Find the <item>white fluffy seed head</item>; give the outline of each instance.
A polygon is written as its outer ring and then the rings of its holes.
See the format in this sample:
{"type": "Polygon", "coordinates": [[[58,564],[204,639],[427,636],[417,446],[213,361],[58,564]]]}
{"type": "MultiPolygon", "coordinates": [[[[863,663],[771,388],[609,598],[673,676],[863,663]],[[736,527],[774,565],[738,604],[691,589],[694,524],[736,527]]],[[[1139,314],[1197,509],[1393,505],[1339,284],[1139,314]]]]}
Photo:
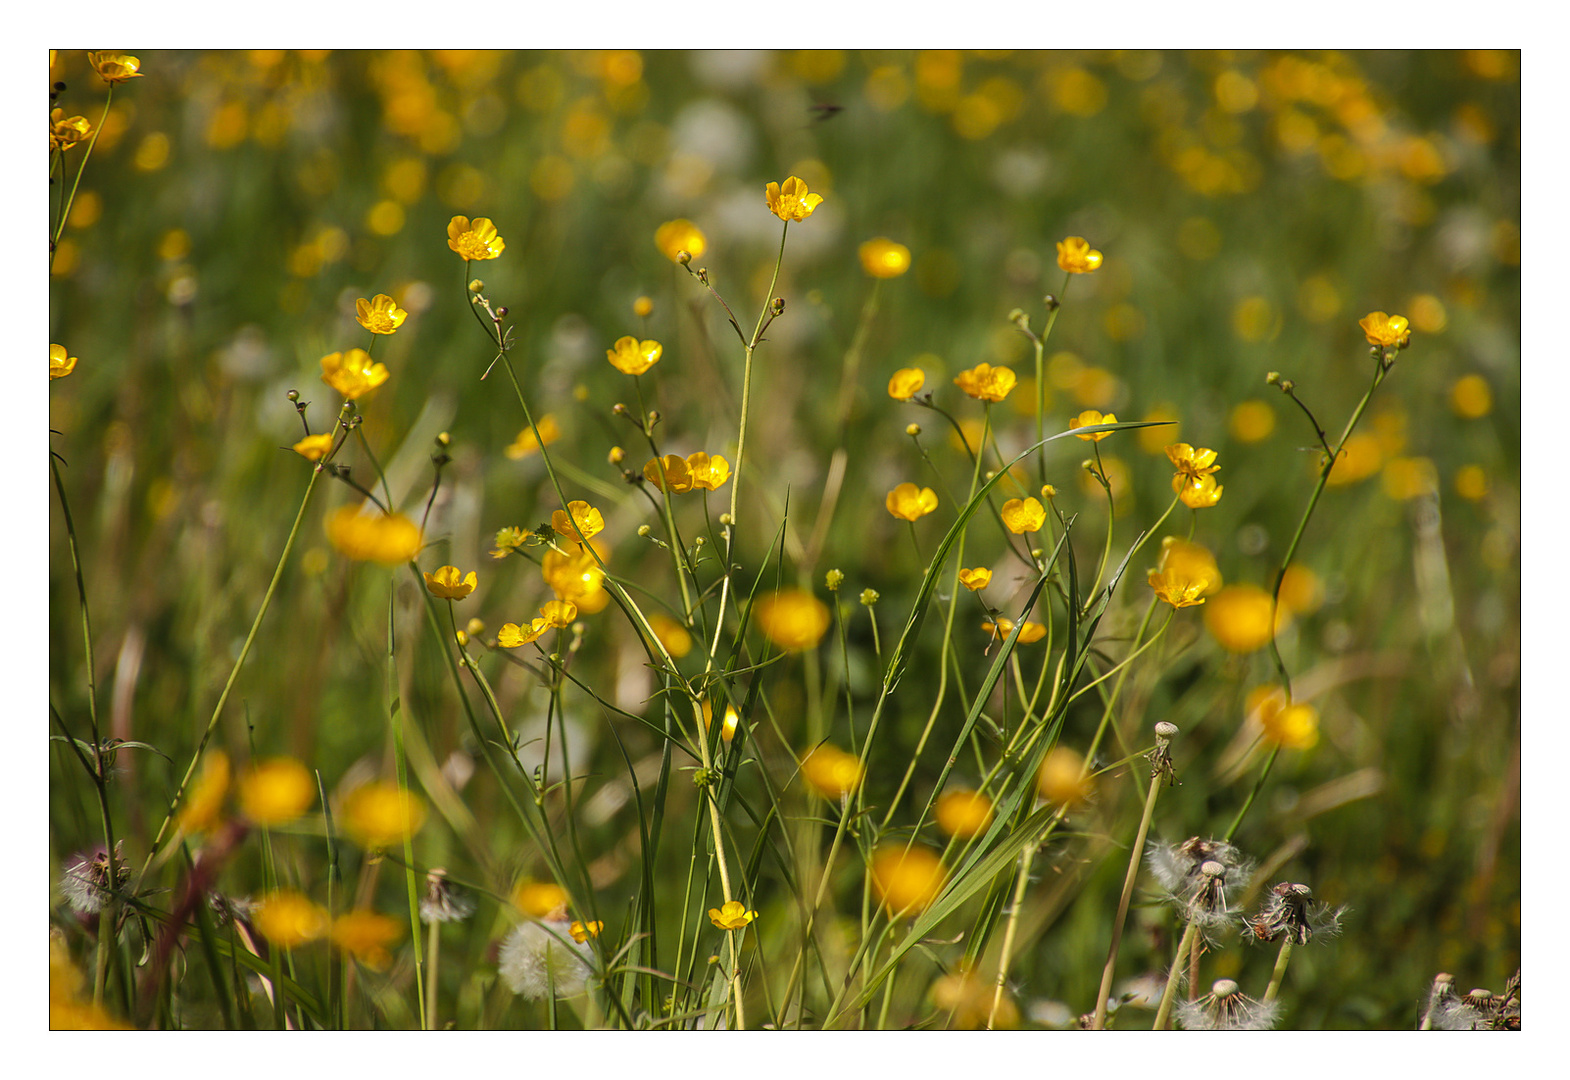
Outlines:
{"type": "Polygon", "coordinates": [[[571,940],[566,921],[549,925],[527,920],[514,928],[503,941],[498,956],[498,971],[515,994],[533,1000],[542,999],[553,990],[557,998],[573,996],[583,991],[590,973],[587,944],[579,945],[571,940]]]}

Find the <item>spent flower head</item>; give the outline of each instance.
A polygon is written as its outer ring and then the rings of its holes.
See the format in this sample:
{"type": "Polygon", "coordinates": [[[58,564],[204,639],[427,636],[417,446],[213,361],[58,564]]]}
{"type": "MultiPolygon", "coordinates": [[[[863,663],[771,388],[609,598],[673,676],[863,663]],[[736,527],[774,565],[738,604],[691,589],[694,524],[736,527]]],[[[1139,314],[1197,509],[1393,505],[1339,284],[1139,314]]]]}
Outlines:
{"type": "Polygon", "coordinates": [[[445,869],[433,867],[427,874],[427,889],[419,904],[420,919],[426,923],[441,923],[462,921],[472,915],[475,908],[474,900],[465,892],[461,891],[447,879],[445,869]]]}
{"type": "Polygon", "coordinates": [[[1236,982],[1230,979],[1215,981],[1209,993],[1195,1000],[1179,1002],[1176,1013],[1179,1022],[1185,1030],[1268,1030],[1274,1027],[1280,1015],[1280,1002],[1263,1002],[1242,995],[1236,982]]]}
{"type": "Polygon", "coordinates": [[[89,52],[88,57],[89,63],[100,77],[111,86],[138,77],[143,77],[140,71],[140,60],[132,55],[107,52],[89,52]]]}
{"type": "Polygon", "coordinates": [[[96,913],[129,882],[131,871],[123,857],[123,841],[117,841],[113,861],[103,845],[97,845],[66,860],[60,884],[61,891],[68,905],[80,913],[96,913]]]}
{"type": "Polygon", "coordinates": [[[548,924],[526,920],[512,929],[504,939],[498,953],[498,972],[514,993],[527,999],[539,1000],[553,992],[556,998],[570,997],[582,992],[591,973],[589,946],[571,941],[566,921],[548,924]]]}
{"type": "Polygon", "coordinates": [[[1284,937],[1298,945],[1306,945],[1316,936],[1327,937],[1339,934],[1345,907],[1331,908],[1328,904],[1314,901],[1311,888],[1301,883],[1282,882],[1273,886],[1257,913],[1243,920],[1245,933],[1255,941],[1274,942],[1284,937]]]}
{"type": "Polygon", "coordinates": [[[1234,845],[1221,841],[1193,837],[1178,845],[1155,843],[1147,850],[1146,859],[1170,902],[1176,906],[1187,920],[1208,929],[1229,923],[1237,915],[1232,903],[1233,894],[1246,884],[1253,871],[1254,863],[1244,858],[1234,845]]]}

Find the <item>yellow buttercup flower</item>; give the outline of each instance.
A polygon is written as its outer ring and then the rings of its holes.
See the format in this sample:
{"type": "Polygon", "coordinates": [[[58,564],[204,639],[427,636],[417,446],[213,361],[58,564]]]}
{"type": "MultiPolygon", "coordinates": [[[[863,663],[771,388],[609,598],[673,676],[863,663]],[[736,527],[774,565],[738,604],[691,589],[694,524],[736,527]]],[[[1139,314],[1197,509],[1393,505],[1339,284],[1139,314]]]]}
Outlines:
{"type": "Polygon", "coordinates": [[[389,781],[374,781],[358,787],[345,798],[339,817],[345,832],[364,848],[371,849],[391,847],[416,833],[424,824],[427,814],[425,802],[421,797],[389,781]]]}
{"type": "Polygon", "coordinates": [[[1164,539],[1157,569],[1150,572],[1147,579],[1158,598],[1177,608],[1205,604],[1207,596],[1221,586],[1222,578],[1211,553],[1204,547],[1173,537],[1168,537],[1164,539]]]}
{"type": "Polygon", "coordinates": [[[290,448],[307,459],[314,462],[322,459],[331,449],[335,438],[330,434],[308,435],[290,448]]]}
{"type": "Polygon", "coordinates": [[[535,641],[551,628],[549,623],[542,617],[533,619],[528,625],[505,623],[498,629],[497,646],[504,648],[517,648],[535,641]]]}
{"type": "Polygon", "coordinates": [[[533,918],[559,922],[566,917],[571,897],[555,882],[544,882],[525,879],[517,884],[512,893],[512,901],[519,910],[533,918]]]}
{"type": "Polygon", "coordinates": [[[764,634],[776,645],[788,651],[802,651],[816,646],[830,625],[831,614],[827,606],[810,593],[795,589],[785,589],[758,599],[753,608],[753,618],[764,634]]]}
{"type": "Polygon", "coordinates": [[[896,371],[891,377],[888,384],[888,395],[895,400],[908,401],[922,389],[925,379],[924,372],[918,368],[903,368],[896,371]]]}
{"type": "Polygon", "coordinates": [[[743,928],[757,917],[757,912],[747,910],[742,902],[735,900],[724,902],[722,908],[710,908],[708,914],[714,926],[723,930],[732,931],[743,928]]]}
{"type": "Polygon", "coordinates": [[[569,933],[575,942],[582,944],[590,938],[599,936],[604,927],[603,921],[593,921],[586,923],[574,920],[569,927],[569,933]]]}
{"type": "MultiPolygon", "coordinates": [[[[1256,585],[1245,583],[1226,587],[1211,600],[1205,613],[1205,627],[1222,647],[1231,653],[1246,654],[1265,646],[1271,639],[1271,594],[1256,585]]],[[[1290,611],[1283,605],[1277,612],[1277,629],[1284,628],[1291,619],[1290,611]]]]}
{"type": "Polygon", "coordinates": [[[56,344],[51,344],[49,348],[50,370],[50,379],[52,380],[71,375],[78,361],[76,357],[71,357],[65,348],[56,344]]]}
{"type": "Polygon", "coordinates": [[[378,294],[371,299],[359,298],[356,302],[356,320],[360,325],[374,334],[389,335],[395,332],[407,318],[407,311],[398,307],[391,296],[384,294],[378,294]]]}
{"type": "Polygon", "coordinates": [[[972,591],[978,591],[987,587],[992,579],[992,573],[990,569],[984,568],[969,569],[963,568],[959,572],[958,577],[961,584],[966,588],[972,591]]]}
{"type": "Polygon", "coordinates": [[[1381,311],[1374,311],[1358,321],[1364,331],[1367,341],[1372,345],[1388,348],[1400,344],[1408,335],[1408,319],[1401,316],[1391,316],[1381,311]]]}
{"type": "Polygon", "coordinates": [[[88,57],[89,63],[95,71],[106,83],[113,85],[141,76],[139,59],[131,55],[102,52],[89,52],[88,57]]]}
{"type": "Polygon", "coordinates": [[[505,456],[511,460],[519,460],[538,452],[542,441],[547,447],[561,436],[561,429],[553,414],[545,414],[537,420],[538,438],[534,428],[528,427],[523,428],[512,443],[503,450],[505,456]]]}
{"type": "Polygon", "coordinates": [[[285,889],[265,895],[256,908],[253,917],[254,926],[271,944],[288,950],[320,938],[327,932],[329,925],[327,911],[297,891],[285,889]]]}
{"type": "Polygon", "coordinates": [[[611,349],[607,350],[607,359],[616,368],[626,374],[633,375],[641,375],[656,363],[661,357],[663,349],[659,341],[649,340],[640,341],[631,336],[624,336],[616,341],[611,349]]]}
{"type": "Polygon", "coordinates": [[[1017,379],[1015,373],[1007,367],[994,367],[984,362],[962,372],[952,380],[965,393],[975,399],[994,403],[1003,401],[1016,385],[1017,379]]]}
{"type": "Polygon", "coordinates": [[[873,856],[871,868],[872,888],[879,901],[896,917],[913,917],[926,909],[940,894],[946,882],[946,873],[938,856],[924,847],[912,847],[907,850],[903,845],[897,844],[879,849],[873,856]]]}
{"type": "Polygon", "coordinates": [[[676,494],[690,492],[693,488],[692,478],[686,460],[678,455],[670,454],[658,459],[652,459],[643,467],[643,474],[658,490],[676,494]]]}
{"type": "Polygon", "coordinates": [[[505,243],[490,218],[476,218],[471,222],[469,218],[459,215],[450,220],[447,230],[449,248],[468,261],[494,259],[504,251],[505,243]]]}
{"type": "Polygon", "coordinates": [[[366,908],[345,913],[333,920],[328,933],[329,939],[339,950],[350,955],[374,971],[383,971],[389,967],[392,959],[387,947],[402,936],[402,924],[396,920],[366,908]]]}
{"type": "Polygon", "coordinates": [[[473,570],[461,578],[458,567],[448,565],[441,567],[433,573],[428,572],[423,574],[429,591],[438,598],[452,600],[462,600],[475,590],[477,583],[477,574],[473,570]]]}
{"type": "Polygon", "coordinates": [[[1179,500],[1192,509],[1214,507],[1221,497],[1225,487],[1217,483],[1214,475],[1206,475],[1193,480],[1185,480],[1182,475],[1174,476],[1174,487],[1178,489],[1179,500]]]}
{"type": "Polygon", "coordinates": [[[496,559],[502,559],[513,553],[524,544],[527,539],[533,535],[533,531],[515,526],[510,526],[499,529],[494,539],[495,549],[490,552],[491,556],[496,559]]]}
{"type": "Polygon", "coordinates": [[[1316,709],[1306,703],[1289,703],[1282,687],[1266,685],[1253,689],[1246,700],[1246,714],[1258,722],[1265,741],[1290,749],[1309,749],[1318,742],[1319,717],[1316,709]]]}
{"type": "Polygon", "coordinates": [[[180,830],[185,833],[209,832],[221,820],[223,805],[230,782],[231,768],[228,756],[222,750],[213,750],[206,753],[201,774],[182,802],[177,821],[180,830]]]}
{"type": "Polygon", "coordinates": [[[886,495],[886,507],[889,513],[900,519],[913,522],[936,509],[938,502],[936,494],[931,488],[919,488],[913,483],[904,481],[886,495]]]}
{"type": "Polygon", "coordinates": [[[1001,507],[1000,515],[1005,525],[1013,534],[1024,534],[1040,530],[1045,522],[1046,516],[1044,506],[1035,497],[1029,497],[1022,500],[1017,498],[1008,500],[1001,507]]]}
{"type": "Polygon", "coordinates": [[[800,769],[803,779],[822,796],[832,801],[837,800],[854,791],[863,779],[864,773],[858,758],[828,743],[823,743],[812,751],[802,760],[800,769]]]}
{"type": "Polygon", "coordinates": [[[693,489],[715,491],[730,478],[730,466],[722,455],[710,455],[702,451],[697,451],[687,456],[686,465],[693,489]]]}
{"type": "Polygon", "coordinates": [[[934,807],[934,816],[940,828],[949,835],[960,838],[968,838],[984,831],[991,823],[994,817],[993,802],[987,796],[971,790],[961,788],[947,791],[937,801],[934,807]]]}
{"type": "Polygon", "coordinates": [[[661,224],[655,234],[655,245],[671,262],[679,262],[679,253],[685,251],[694,259],[702,256],[707,246],[706,237],[698,227],[686,219],[677,219],[661,224]]]}
{"type": "MultiPolygon", "coordinates": [[[[994,640],[1003,640],[1012,632],[1014,625],[1013,620],[999,615],[994,621],[983,622],[980,627],[991,634],[994,640]]],[[[1027,620],[1021,627],[1016,644],[1031,644],[1045,637],[1046,627],[1042,624],[1027,620]]]]}
{"type": "Polygon", "coordinates": [[[65,117],[63,109],[56,108],[51,111],[50,120],[50,150],[64,150],[90,138],[92,133],[91,121],[82,116],[65,117]]]}
{"type": "Polygon", "coordinates": [[[390,374],[382,363],[373,361],[365,350],[354,348],[345,353],[335,352],[321,357],[322,381],[337,391],[347,400],[354,400],[386,382],[390,374]]]}
{"type": "Polygon", "coordinates": [[[821,195],[809,193],[806,183],[796,176],[790,176],[781,184],[770,181],[766,186],[766,202],[769,209],[781,220],[799,222],[810,216],[823,200],[821,195]]]}
{"type": "Polygon", "coordinates": [[[1060,268],[1066,272],[1078,274],[1089,273],[1099,268],[1103,260],[1102,253],[1091,248],[1088,242],[1083,237],[1071,236],[1057,243],[1057,261],[1060,268]]]}
{"type": "Polygon", "coordinates": [[[911,255],[908,248],[884,237],[879,237],[861,244],[858,249],[859,258],[865,272],[874,278],[887,279],[900,276],[907,272],[911,264],[911,255]]]}
{"type": "Polygon", "coordinates": [[[601,512],[582,500],[570,500],[566,510],[557,510],[552,513],[551,524],[554,531],[559,535],[582,543],[604,530],[604,521],[601,512]]]}
{"type": "Polygon", "coordinates": [[[654,304],[651,298],[645,295],[637,297],[634,301],[633,306],[634,315],[640,318],[646,318],[651,315],[654,309],[654,304]]]}
{"type": "Polygon", "coordinates": [[[1094,786],[1089,777],[1084,775],[1084,761],[1080,755],[1067,747],[1059,746],[1050,751],[1043,760],[1037,775],[1037,790],[1042,799],[1050,803],[1072,807],[1086,801],[1094,792],[1094,786]]]}
{"type": "Polygon", "coordinates": [[[560,600],[552,600],[546,602],[541,608],[541,616],[550,627],[557,628],[564,628],[570,626],[577,617],[577,606],[570,601],[560,600]]]}
{"type": "MultiPolygon", "coordinates": [[[[1117,423],[1116,414],[1109,413],[1104,415],[1097,410],[1089,409],[1070,419],[1069,426],[1071,430],[1081,427],[1117,423]]],[[[1076,436],[1083,441],[1098,442],[1109,436],[1113,432],[1095,432],[1076,436]]]]}
{"type": "Polygon", "coordinates": [[[254,764],[241,779],[238,785],[238,802],[245,816],[255,823],[264,826],[282,825],[299,817],[314,803],[317,793],[316,781],[306,766],[293,758],[281,757],[254,764]]]}
{"type": "Polygon", "coordinates": [[[354,506],[345,506],[334,512],[326,521],[326,533],[333,546],[348,558],[394,566],[411,561],[420,551],[423,540],[419,527],[401,514],[363,514],[354,506]]]}
{"type": "Polygon", "coordinates": [[[1173,481],[1173,492],[1181,491],[1185,481],[1194,481],[1217,472],[1219,468],[1215,463],[1217,456],[1216,451],[1206,448],[1196,448],[1186,443],[1176,443],[1165,447],[1166,454],[1177,471],[1173,481]]]}

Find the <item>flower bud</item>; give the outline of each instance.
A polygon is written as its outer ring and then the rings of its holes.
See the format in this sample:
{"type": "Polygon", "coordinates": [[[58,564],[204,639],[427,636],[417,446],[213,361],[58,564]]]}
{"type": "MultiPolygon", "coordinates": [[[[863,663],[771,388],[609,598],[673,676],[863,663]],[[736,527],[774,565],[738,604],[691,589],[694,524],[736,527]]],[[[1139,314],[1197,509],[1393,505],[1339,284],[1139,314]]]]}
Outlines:
{"type": "Polygon", "coordinates": [[[785,309],[785,300],[781,297],[775,297],[771,302],[771,311],[773,315],[778,316],[782,315],[785,309]]]}
{"type": "Polygon", "coordinates": [[[483,291],[485,286],[483,280],[477,278],[470,281],[468,285],[468,290],[472,293],[478,294],[483,291]]]}
{"type": "Polygon", "coordinates": [[[683,266],[688,266],[692,260],[692,256],[687,250],[679,250],[676,255],[676,261],[683,266]]]}
{"type": "Polygon", "coordinates": [[[844,573],[838,569],[830,569],[825,576],[825,584],[829,591],[833,592],[837,592],[844,580],[844,573]]]}
{"type": "Polygon", "coordinates": [[[297,390],[290,389],[287,393],[287,398],[289,401],[297,403],[299,400],[300,396],[297,390]]]}
{"type": "Polygon", "coordinates": [[[1043,299],[1043,304],[1049,312],[1055,311],[1060,306],[1060,302],[1053,294],[1047,294],[1043,299]]]}
{"type": "Polygon", "coordinates": [[[1275,371],[1271,371],[1267,373],[1266,380],[1267,384],[1271,385],[1275,385],[1279,384],[1281,377],[1279,372],[1275,371]]]}
{"type": "Polygon", "coordinates": [[[1041,495],[1048,500],[1055,498],[1056,490],[1054,486],[1050,484],[1044,484],[1041,489],[1041,495]]]}
{"type": "Polygon", "coordinates": [[[607,459],[610,464],[619,464],[624,460],[625,454],[622,448],[618,446],[613,446],[607,455],[607,459]]]}
{"type": "Polygon", "coordinates": [[[912,423],[906,426],[905,431],[906,435],[914,438],[920,435],[921,431],[920,424],[912,423]]]}
{"type": "Polygon", "coordinates": [[[451,445],[451,438],[450,433],[443,431],[437,435],[435,441],[438,446],[445,448],[451,445]]]}
{"type": "Polygon", "coordinates": [[[651,530],[649,524],[641,524],[637,530],[637,535],[641,537],[646,537],[650,535],[651,530]]]}
{"type": "Polygon", "coordinates": [[[869,608],[878,602],[880,595],[877,591],[869,587],[863,590],[859,598],[861,603],[869,608]]]}

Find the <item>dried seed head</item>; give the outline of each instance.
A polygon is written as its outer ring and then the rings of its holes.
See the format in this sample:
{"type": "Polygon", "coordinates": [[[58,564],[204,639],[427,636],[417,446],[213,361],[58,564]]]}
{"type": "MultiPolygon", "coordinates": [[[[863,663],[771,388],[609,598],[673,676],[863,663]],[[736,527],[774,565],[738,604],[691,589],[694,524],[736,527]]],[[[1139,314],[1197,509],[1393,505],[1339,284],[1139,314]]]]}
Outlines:
{"type": "Polygon", "coordinates": [[[1261,908],[1253,917],[1244,920],[1245,932],[1257,941],[1274,942],[1284,936],[1298,945],[1307,945],[1316,934],[1328,937],[1339,933],[1341,920],[1345,907],[1331,909],[1329,905],[1313,902],[1311,887],[1304,884],[1282,882],[1272,887],[1261,908]]]}
{"type": "Polygon", "coordinates": [[[1196,1000],[1180,1003],[1177,1008],[1178,1019],[1185,1030],[1267,1030],[1275,1026],[1281,1008],[1277,1002],[1266,1003],[1252,999],[1239,992],[1238,983],[1229,979],[1222,979],[1213,984],[1210,993],[1196,1000]]]}

